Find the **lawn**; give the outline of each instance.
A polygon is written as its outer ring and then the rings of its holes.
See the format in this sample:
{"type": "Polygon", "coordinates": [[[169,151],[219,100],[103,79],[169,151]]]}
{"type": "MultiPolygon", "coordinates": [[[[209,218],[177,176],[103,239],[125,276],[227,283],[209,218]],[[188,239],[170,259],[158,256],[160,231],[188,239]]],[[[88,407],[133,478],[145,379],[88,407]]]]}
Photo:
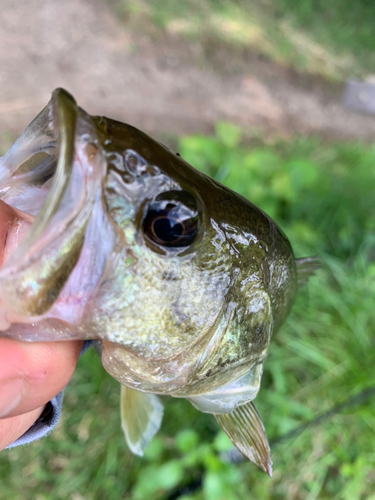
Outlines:
{"type": "MultiPolygon", "coordinates": [[[[236,126],[219,122],[214,136],[188,136],[180,139],[178,150],[183,157],[198,168],[249,198],[272,216],[289,236],[298,257],[319,254],[323,266],[300,292],[288,321],[273,339],[257,403],[271,441],[366,389],[374,385],[373,362],[375,321],[373,311],[375,292],[375,247],[373,207],[375,147],[358,144],[326,144],[314,138],[297,138],[288,142],[275,140],[266,144],[257,137],[243,134],[236,126]]],[[[66,393],[64,415],[58,428],[52,436],[29,446],[4,452],[0,457],[1,496],[2,500],[83,499],[205,499],[209,500],[276,499],[336,500],[374,499],[375,479],[375,399],[348,408],[298,435],[273,445],[274,476],[272,480],[250,463],[228,463],[229,441],[210,416],[201,414],[184,400],[167,400],[162,429],[148,449],[143,459],[130,455],[121,433],[118,407],[119,387],[102,369],[95,351],[84,354],[66,393]]]]}

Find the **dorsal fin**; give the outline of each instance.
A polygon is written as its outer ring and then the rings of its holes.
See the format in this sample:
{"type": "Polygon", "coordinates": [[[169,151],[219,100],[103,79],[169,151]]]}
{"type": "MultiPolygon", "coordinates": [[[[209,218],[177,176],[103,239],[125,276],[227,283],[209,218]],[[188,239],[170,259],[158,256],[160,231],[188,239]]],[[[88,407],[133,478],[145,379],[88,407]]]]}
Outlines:
{"type": "Polygon", "coordinates": [[[253,402],[250,402],[238,407],[232,412],[225,414],[214,414],[214,416],[220,426],[240,452],[264,471],[272,478],[272,463],[270,449],[262,420],[253,402]]]}
{"type": "Polygon", "coordinates": [[[121,422],[127,443],[131,451],[135,454],[142,456],[145,450],[154,436],[158,431],[160,427],[163,415],[163,406],[159,397],[153,394],[144,393],[134,390],[122,385],[121,388],[121,422]]]}
{"type": "Polygon", "coordinates": [[[297,272],[297,280],[298,286],[300,286],[307,282],[310,276],[314,274],[316,270],[320,268],[321,266],[320,262],[317,256],[295,259],[295,261],[297,272]]]}

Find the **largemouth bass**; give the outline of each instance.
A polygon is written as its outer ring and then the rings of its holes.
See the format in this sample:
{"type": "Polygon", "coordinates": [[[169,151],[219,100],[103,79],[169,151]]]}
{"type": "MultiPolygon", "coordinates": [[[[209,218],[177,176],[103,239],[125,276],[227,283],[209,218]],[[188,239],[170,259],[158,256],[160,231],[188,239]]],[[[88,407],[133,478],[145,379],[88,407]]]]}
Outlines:
{"type": "Polygon", "coordinates": [[[298,283],[298,268],[301,281],[309,273],[310,259],[296,260],[286,236],[264,212],[242,197],[196,170],[180,157],[132,126],[102,117],[91,116],[78,107],[72,96],[62,89],[56,89],[49,103],[0,160],[0,209],[12,222],[0,229],[0,243],[4,255],[0,273],[0,336],[27,341],[60,341],[66,339],[94,339],[104,367],[121,385],[121,406],[122,426],[130,449],[140,456],[160,426],[163,412],[160,395],[186,398],[200,411],[212,414],[237,448],[270,475],[272,471],[270,452],[263,424],[253,402],[259,390],[263,367],[272,334],[282,325],[293,303],[298,283]]]}

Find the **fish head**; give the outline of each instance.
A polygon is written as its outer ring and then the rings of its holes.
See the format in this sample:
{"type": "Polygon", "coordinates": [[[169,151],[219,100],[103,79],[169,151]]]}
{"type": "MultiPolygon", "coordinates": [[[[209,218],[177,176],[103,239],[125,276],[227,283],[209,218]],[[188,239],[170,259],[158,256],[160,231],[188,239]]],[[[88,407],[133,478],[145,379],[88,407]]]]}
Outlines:
{"type": "Polygon", "coordinates": [[[79,108],[67,92],[58,88],[47,106],[0,161],[0,196],[3,203],[36,217],[27,233],[0,270],[0,299],[8,324],[1,335],[28,340],[99,339],[103,365],[109,373],[126,386],[142,391],[188,398],[203,411],[228,411],[236,404],[253,399],[258,391],[263,364],[273,330],[279,327],[289,310],[295,293],[296,277],[293,254],[286,236],[269,217],[252,203],[193,168],[178,155],[134,127],[102,117],[92,117],[79,108]]]}
{"type": "Polygon", "coordinates": [[[107,213],[122,236],[121,250],[122,254],[117,271],[107,286],[108,293],[101,296],[100,306],[90,314],[96,325],[111,311],[112,324],[105,323],[102,330],[109,327],[107,339],[103,339],[102,359],[105,368],[126,385],[151,392],[166,393],[181,397],[192,397],[210,393],[210,399],[220,401],[220,408],[228,408],[220,388],[240,379],[254,396],[259,387],[262,364],[266,355],[275,321],[280,322],[279,308],[284,315],[294,294],[293,255],[287,240],[271,219],[254,205],[195,169],[179,156],[132,126],[99,117],[94,120],[107,160],[108,168],[103,190],[107,213]],[[280,294],[280,288],[284,287],[283,304],[278,303],[273,288],[280,294]]]}

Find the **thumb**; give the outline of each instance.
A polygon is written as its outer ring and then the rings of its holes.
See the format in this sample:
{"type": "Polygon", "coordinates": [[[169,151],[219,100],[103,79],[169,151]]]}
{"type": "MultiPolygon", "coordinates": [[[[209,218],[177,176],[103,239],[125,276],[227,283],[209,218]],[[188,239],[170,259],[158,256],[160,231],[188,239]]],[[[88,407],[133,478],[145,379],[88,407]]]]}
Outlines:
{"type": "Polygon", "coordinates": [[[8,339],[0,339],[0,418],[10,417],[29,412],[45,404],[65,387],[73,374],[82,346],[82,341],[73,341],[42,343],[29,343],[8,339]]]}

